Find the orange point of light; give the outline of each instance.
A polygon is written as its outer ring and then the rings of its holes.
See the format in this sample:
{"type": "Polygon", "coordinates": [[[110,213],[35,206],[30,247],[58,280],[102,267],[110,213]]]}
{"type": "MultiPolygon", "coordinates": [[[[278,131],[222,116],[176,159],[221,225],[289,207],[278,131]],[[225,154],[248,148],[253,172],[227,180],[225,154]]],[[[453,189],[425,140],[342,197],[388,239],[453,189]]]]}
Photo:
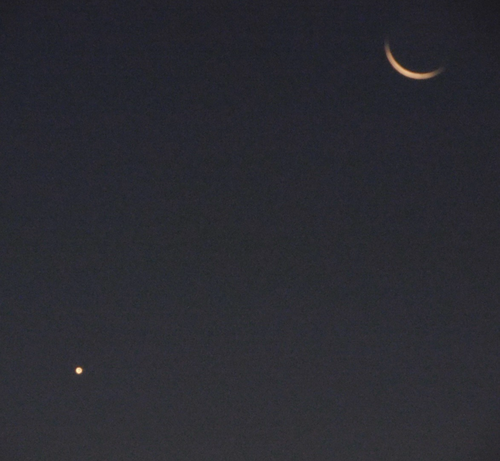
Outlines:
{"type": "Polygon", "coordinates": [[[79,375],[83,373],[83,368],[79,367],[78,367],[75,369],[75,373],[79,375]]]}

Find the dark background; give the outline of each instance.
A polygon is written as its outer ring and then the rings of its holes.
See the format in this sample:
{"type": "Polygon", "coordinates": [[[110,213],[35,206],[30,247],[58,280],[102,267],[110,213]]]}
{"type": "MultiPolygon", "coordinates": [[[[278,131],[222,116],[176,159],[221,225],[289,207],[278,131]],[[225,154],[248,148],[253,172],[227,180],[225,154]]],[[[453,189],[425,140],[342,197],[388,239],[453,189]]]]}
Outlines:
{"type": "Polygon", "coordinates": [[[1,161],[0,310],[0,450],[5,460],[93,461],[214,460],[440,460],[499,460],[499,421],[500,117],[500,81],[498,15],[478,4],[426,1],[378,2],[341,0],[337,2],[178,2],[96,2],[18,3],[0,8],[0,157],[1,161]],[[444,64],[446,72],[429,81],[408,80],[395,72],[384,57],[384,39],[404,66],[425,72],[444,64]],[[81,377],[74,373],[75,366],[85,367],[81,377]]]}

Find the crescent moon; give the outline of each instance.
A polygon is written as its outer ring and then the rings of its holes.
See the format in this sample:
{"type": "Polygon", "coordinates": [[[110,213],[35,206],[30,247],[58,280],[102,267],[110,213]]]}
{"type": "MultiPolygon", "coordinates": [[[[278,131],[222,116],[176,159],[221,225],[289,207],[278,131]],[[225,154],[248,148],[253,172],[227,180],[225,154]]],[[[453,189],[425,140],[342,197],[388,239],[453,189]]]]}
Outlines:
{"type": "Polygon", "coordinates": [[[399,64],[393,56],[389,46],[387,39],[385,42],[385,53],[388,60],[391,65],[397,72],[406,77],[412,79],[420,80],[424,80],[432,78],[438,75],[444,71],[444,67],[441,67],[435,70],[430,72],[422,73],[411,71],[405,68],[399,64]]]}

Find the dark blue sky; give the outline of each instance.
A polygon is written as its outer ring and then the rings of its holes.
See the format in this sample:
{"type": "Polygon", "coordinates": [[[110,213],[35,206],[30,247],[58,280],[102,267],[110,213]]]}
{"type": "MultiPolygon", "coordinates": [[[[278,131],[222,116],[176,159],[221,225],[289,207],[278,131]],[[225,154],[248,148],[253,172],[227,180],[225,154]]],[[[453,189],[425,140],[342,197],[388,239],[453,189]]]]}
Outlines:
{"type": "Polygon", "coordinates": [[[9,460],[87,461],[226,460],[402,461],[498,459],[499,364],[500,174],[499,37],[490,11],[477,6],[439,2],[341,2],[274,5],[264,2],[186,2],[175,8],[156,2],[59,2],[57,6],[16,6],[0,10],[1,294],[0,446],[9,460]],[[397,74],[386,61],[383,45],[388,37],[395,55],[409,68],[426,71],[443,64],[447,71],[430,81],[414,81],[397,74]],[[86,369],[82,376],[73,374],[78,364],[86,369]]]}

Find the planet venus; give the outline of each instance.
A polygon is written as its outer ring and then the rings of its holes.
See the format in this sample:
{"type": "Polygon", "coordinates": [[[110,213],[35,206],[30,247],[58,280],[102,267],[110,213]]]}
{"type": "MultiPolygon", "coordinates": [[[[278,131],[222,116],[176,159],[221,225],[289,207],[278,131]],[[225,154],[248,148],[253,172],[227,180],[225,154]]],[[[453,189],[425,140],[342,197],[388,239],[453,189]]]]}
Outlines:
{"type": "Polygon", "coordinates": [[[440,67],[434,71],[426,72],[417,72],[409,70],[405,68],[397,62],[393,55],[389,45],[388,40],[385,40],[385,53],[388,60],[391,65],[397,72],[406,77],[411,79],[422,80],[430,79],[437,76],[444,71],[444,67],[440,67]]]}

